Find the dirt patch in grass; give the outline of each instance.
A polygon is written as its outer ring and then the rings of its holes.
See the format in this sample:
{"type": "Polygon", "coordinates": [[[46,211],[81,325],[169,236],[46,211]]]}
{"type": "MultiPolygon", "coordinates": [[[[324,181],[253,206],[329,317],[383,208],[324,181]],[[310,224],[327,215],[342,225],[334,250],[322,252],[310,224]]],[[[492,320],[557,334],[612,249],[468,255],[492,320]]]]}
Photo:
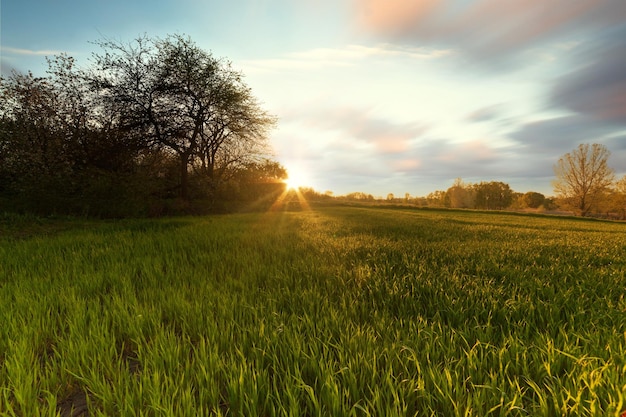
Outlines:
{"type": "Polygon", "coordinates": [[[84,390],[76,388],[70,394],[57,404],[57,411],[59,412],[61,417],[89,417],[89,396],[84,390]]]}

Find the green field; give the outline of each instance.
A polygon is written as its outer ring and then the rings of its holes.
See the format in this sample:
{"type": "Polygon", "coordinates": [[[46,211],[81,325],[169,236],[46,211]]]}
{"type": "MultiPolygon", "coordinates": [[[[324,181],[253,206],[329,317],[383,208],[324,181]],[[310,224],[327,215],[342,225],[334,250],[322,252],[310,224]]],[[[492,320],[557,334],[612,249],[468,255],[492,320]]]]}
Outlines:
{"type": "Polygon", "coordinates": [[[458,211],[328,206],[304,210],[189,218],[113,221],[41,219],[0,214],[0,416],[12,416],[120,416],[617,416],[626,406],[626,224],[566,218],[458,211]]]}

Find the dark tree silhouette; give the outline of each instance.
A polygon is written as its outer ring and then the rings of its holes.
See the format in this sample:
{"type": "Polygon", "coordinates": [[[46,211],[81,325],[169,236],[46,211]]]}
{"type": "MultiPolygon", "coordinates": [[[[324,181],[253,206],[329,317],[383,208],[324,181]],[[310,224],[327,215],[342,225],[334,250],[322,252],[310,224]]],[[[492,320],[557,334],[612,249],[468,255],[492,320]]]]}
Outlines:
{"type": "Polygon", "coordinates": [[[141,37],[128,45],[112,41],[98,42],[105,52],[96,56],[96,70],[93,77],[93,85],[97,87],[105,100],[107,108],[118,114],[120,126],[135,137],[145,140],[147,146],[165,146],[178,156],[180,164],[180,196],[186,200],[189,196],[189,167],[198,161],[210,179],[214,179],[217,162],[222,162],[222,167],[259,152],[260,145],[265,143],[267,130],[274,123],[274,119],[261,110],[247,86],[243,83],[241,74],[233,70],[228,62],[216,58],[193,43],[189,38],[176,35],[160,40],[141,37]]]}

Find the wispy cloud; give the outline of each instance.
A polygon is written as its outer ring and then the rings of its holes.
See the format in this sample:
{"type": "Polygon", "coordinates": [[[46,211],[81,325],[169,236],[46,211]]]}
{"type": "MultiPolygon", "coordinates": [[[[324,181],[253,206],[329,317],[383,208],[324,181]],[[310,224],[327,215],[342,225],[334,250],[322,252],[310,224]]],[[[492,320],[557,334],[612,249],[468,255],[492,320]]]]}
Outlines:
{"type": "Polygon", "coordinates": [[[368,59],[386,59],[391,58],[413,60],[433,60],[443,58],[454,53],[451,49],[442,49],[415,47],[408,47],[384,43],[380,43],[372,46],[351,44],[340,48],[318,48],[287,54],[279,58],[250,60],[245,60],[240,63],[246,67],[258,70],[316,70],[331,67],[347,67],[357,65],[368,59]]]}
{"type": "Polygon", "coordinates": [[[295,59],[334,61],[354,61],[369,58],[388,57],[414,59],[436,59],[451,54],[452,50],[422,48],[418,48],[395,45],[387,43],[381,43],[373,46],[357,45],[348,45],[342,48],[317,48],[302,52],[292,53],[291,57],[295,59]]]}

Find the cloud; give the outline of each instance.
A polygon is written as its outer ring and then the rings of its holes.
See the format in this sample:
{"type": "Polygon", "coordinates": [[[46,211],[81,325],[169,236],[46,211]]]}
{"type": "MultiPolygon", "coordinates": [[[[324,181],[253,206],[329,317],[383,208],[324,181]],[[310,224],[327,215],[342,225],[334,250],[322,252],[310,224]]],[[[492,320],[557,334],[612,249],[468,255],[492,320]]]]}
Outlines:
{"type": "Polygon", "coordinates": [[[540,120],[531,122],[521,125],[519,129],[508,136],[519,143],[530,157],[534,154],[547,154],[558,155],[569,151],[581,143],[595,143],[604,140],[615,131],[615,126],[598,121],[588,117],[577,115],[566,116],[540,120]]]}
{"type": "Polygon", "coordinates": [[[372,148],[378,153],[389,154],[401,154],[408,150],[411,142],[423,135],[427,128],[423,125],[416,122],[400,123],[372,116],[370,109],[346,108],[323,108],[315,110],[309,109],[305,113],[299,112],[287,116],[288,119],[297,119],[306,124],[307,128],[318,130],[333,131],[345,140],[355,141],[353,145],[366,146],[372,148]]]}
{"type": "Polygon", "coordinates": [[[404,158],[399,160],[398,160],[393,163],[393,167],[396,171],[405,172],[412,172],[418,169],[422,164],[421,160],[417,158],[404,158]]]}
{"type": "Polygon", "coordinates": [[[381,57],[385,58],[390,57],[417,59],[436,59],[447,55],[452,52],[448,50],[434,50],[421,47],[420,48],[406,47],[384,43],[380,43],[374,46],[368,46],[352,44],[342,48],[316,48],[308,51],[289,54],[293,58],[307,60],[340,61],[357,60],[374,57],[374,58],[381,57]]]}
{"type": "MultiPolygon", "coordinates": [[[[279,160],[292,165],[294,160],[298,160],[298,166],[306,167],[315,187],[324,190],[331,189],[338,194],[359,191],[383,195],[392,192],[399,195],[408,192],[414,195],[425,195],[437,189],[447,189],[458,176],[472,182],[498,180],[513,185],[517,184],[520,191],[528,191],[529,184],[548,184],[553,175],[552,167],[562,150],[541,153],[537,150],[530,152],[519,144],[505,146],[496,140],[484,137],[461,141],[435,136],[418,123],[399,123],[374,117],[365,109],[339,109],[310,111],[308,120],[303,120],[304,114],[288,118],[284,123],[292,129],[278,134],[279,160]],[[381,143],[385,136],[380,133],[389,131],[404,132],[404,138],[381,143]]],[[[546,189],[534,187],[538,191],[546,193],[546,189]]]]}
{"type": "Polygon", "coordinates": [[[429,0],[423,1],[401,0],[356,0],[354,4],[357,23],[363,30],[396,42],[421,45],[427,43],[451,47],[476,60],[491,59],[496,61],[509,59],[546,41],[557,40],[565,34],[583,31],[592,31],[620,24],[626,20],[626,9],[623,0],[505,0],[478,0],[469,2],[462,0],[429,0]]]}
{"type": "Polygon", "coordinates": [[[489,106],[483,107],[474,111],[468,115],[467,120],[471,122],[482,122],[496,120],[501,114],[502,108],[502,104],[495,104],[489,106]]]}
{"type": "Polygon", "coordinates": [[[626,125],[626,27],[613,31],[608,35],[599,39],[577,55],[578,61],[588,63],[566,76],[558,79],[550,94],[549,101],[550,105],[572,111],[599,121],[626,125]]]}
{"type": "Polygon", "coordinates": [[[269,71],[316,70],[335,67],[347,67],[361,64],[364,59],[387,59],[392,58],[418,60],[432,60],[442,58],[452,54],[452,50],[418,47],[407,47],[383,43],[370,46],[352,44],[339,48],[316,48],[304,51],[287,54],[280,58],[249,60],[244,60],[240,63],[251,70],[269,71]]]}
{"type": "Polygon", "coordinates": [[[622,134],[605,139],[600,143],[604,144],[611,153],[609,160],[609,166],[615,170],[616,174],[621,176],[626,175],[626,132],[622,132],[622,134]]]}
{"type": "Polygon", "coordinates": [[[382,0],[364,0],[357,3],[360,23],[372,30],[392,33],[405,30],[410,27],[416,22],[431,14],[434,10],[438,8],[442,2],[439,0],[425,0],[421,1],[409,0],[398,0],[394,1],[382,0]]]}
{"type": "Polygon", "coordinates": [[[1,50],[3,54],[4,53],[16,55],[35,56],[47,56],[58,55],[62,53],[62,51],[52,50],[35,50],[15,48],[10,47],[2,46],[1,50]]]}
{"type": "MultiPolygon", "coordinates": [[[[534,186],[541,183],[548,184],[553,176],[552,167],[557,157],[573,148],[570,138],[559,145],[544,137],[531,142],[522,139],[538,137],[534,134],[543,131],[552,132],[551,138],[557,137],[574,118],[555,121],[541,121],[524,125],[517,131],[515,140],[503,141],[501,137],[477,136],[462,139],[441,136],[427,124],[421,121],[401,122],[387,119],[375,112],[376,108],[328,107],[326,102],[294,107],[280,118],[284,129],[277,140],[279,159],[287,164],[298,158],[300,165],[310,167],[314,186],[320,189],[332,189],[338,194],[356,191],[424,194],[437,189],[447,189],[458,176],[472,182],[497,180],[521,187],[520,191],[527,191],[530,183],[537,190],[545,193],[550,191],[534,186]]],[[[584,124],[580,120],[571,131],[581,131],[584,124]]],[[[497,105],[492,108],[488,113],[497,113],[497,105]]],[[[606,129],[600,133],[610,132],[606,129]]]]}

